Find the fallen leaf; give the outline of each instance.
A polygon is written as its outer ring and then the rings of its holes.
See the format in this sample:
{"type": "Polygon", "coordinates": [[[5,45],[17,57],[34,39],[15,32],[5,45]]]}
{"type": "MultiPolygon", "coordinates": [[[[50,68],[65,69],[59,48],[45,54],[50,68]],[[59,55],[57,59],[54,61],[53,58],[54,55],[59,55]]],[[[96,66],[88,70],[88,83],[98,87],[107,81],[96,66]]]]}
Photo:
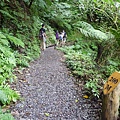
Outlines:
{"type": "Polygon", "coordinates": [[[90,98],[86,95],[85,95],[82,97],[87,99],[90,98]]]}
{"type": "Polygon", "coordinates": [[[45,114],[48,118],[50,115],[49,113],[45,113],[45,114]]]}
{"type": "Polygon", "coordinates": [[[75,102],[77,103],[78,101],[76,98],[75,102]]]}

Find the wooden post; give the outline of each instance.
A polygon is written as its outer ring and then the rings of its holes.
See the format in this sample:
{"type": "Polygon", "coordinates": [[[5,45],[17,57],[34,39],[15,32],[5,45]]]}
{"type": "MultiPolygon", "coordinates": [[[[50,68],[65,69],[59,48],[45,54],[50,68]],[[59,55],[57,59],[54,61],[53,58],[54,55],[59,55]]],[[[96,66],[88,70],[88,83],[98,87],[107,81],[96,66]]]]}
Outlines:
{"type": "Polygon", "coordinates": [[[118,116],[119,103],[120,91],[120,82],[117,87],[110,93],[106,95],[103,96],[102,112],[102,116],[101,117],[102,119],[100,120],[117,120],[118,116]]]}
{"type": "Polygon", "coordinates": [[[120,73],[116,72],[114,72],[108,79],[108,80],[104,86],[104,91],[103,91],[104,93],[102,103],[102,111],[101,120],[117,120],[118,116],[118,112],[120,99],[119,96],[120,98],[120,73]]]}

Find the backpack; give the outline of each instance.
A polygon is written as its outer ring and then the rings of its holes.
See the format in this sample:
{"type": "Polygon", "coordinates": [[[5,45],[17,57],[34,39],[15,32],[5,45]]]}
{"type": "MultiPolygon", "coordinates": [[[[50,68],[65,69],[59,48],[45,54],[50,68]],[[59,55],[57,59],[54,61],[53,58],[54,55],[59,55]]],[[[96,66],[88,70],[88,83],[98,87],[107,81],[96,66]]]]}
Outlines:
{"type": "Polygon", "coordinates": [[[42,38],[43,36],[43,31],[41,30],[40,29],[39,36],[40,37],[42,38]]]}
{"type": "Polygon", "coordinates": [[[44,32],[43,28],[41,28],[39,33],[39,37],[42,38],[43,38],[44,34],[44,32]]]}

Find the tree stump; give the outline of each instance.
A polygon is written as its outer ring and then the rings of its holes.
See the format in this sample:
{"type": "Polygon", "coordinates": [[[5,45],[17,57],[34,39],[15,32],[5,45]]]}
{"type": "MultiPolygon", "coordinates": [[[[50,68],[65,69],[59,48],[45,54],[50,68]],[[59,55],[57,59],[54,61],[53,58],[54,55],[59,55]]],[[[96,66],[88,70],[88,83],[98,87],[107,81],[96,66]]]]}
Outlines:
{"type": "Polygon", "coordinates": [[[118,112],[120,99],[119,100],[120,94],[120,82],[115,89],[113,91],[106,95],[103,95],[103,100],[102,109],[102,113],[101,120],[117,120],[118,116],[118,112]]]}

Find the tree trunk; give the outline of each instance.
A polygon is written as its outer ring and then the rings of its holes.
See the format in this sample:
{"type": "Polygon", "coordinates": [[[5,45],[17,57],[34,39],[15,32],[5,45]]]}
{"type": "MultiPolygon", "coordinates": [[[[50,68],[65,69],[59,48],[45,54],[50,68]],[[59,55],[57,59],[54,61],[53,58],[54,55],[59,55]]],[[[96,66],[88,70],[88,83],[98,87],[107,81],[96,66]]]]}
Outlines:
{"type": "Polygon", "coordinates": [[[103,96],[102,112],[101,120],[117,120],[118,116],[119,103],[120,91],[120,82],[117,87],[110,93],[106,95],[103,96]]]}
{"type": "Polygon", "coordinates": [[[92,21],[91,18],[90,14],[88,12],[87,15],[87,19],[90,23],[92,21]]]}
{"type": "Polygon", "coordinates": [[[31,0],[29,5],[28,8],[30,9],[32,5],[32,4],[34,1],[35,0],[31,0]]]}
{"type": "Polygon", "coordinates": [[[97,55],[95,60],[98,64],[98,62],[100,59],[103,51],[103,47],[99,44],[97,44],[97,49],[98,47],[97,51],[97,55]]]}

